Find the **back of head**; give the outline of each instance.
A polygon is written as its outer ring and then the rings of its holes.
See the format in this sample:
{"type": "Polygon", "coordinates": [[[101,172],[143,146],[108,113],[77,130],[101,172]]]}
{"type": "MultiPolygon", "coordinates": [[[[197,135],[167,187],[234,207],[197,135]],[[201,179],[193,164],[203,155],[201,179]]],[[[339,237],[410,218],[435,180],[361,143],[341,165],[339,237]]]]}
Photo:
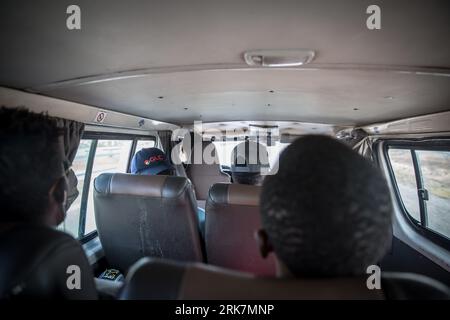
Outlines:
{"type": "Polygon", "coordinates": [[[234,182],[241,184],[256,185],[260,185],[264,179],[261,173],[263,167],[268,166],[268,155],[267,148],[263,145],[259,143],[247,140],[247,141],[241,143],[234,147],[231,154],[231,171],[234,182]]]}
{"type": "Polygon", "coordinates": [[[49,190],[55,181],[64,175],[64,152],[60,137],[63,133],[58,129],[56,121],[45,115],[32,113],[24,109],[9,109],[1,107],[0,112],[0,205],[1,209],[0,222],[41,222],[47,209],[49,190]]]}
{"type": "Polygon", "coordinates": [[[364,273],[369,265],[376,264],[383,257],[390,245],[392,233],[391,218],[391,201],[389,191],[382,175],[370,162],[337,140],[323,136],[307,136],[294,141],[280,156],[278,173],[265,179],[261,196],[261,211],[263,227],[277,256],[294,276],[350,276],[364,273]]]}
{"type": "Polygon", "coordinates": [[[144,148],[138,151],[134,156],[131,162],[131,174],[148,175],[171,175],[172,171],[172,166],[167,156],[163,151],[155,147],[150,148],[144,148]]]}

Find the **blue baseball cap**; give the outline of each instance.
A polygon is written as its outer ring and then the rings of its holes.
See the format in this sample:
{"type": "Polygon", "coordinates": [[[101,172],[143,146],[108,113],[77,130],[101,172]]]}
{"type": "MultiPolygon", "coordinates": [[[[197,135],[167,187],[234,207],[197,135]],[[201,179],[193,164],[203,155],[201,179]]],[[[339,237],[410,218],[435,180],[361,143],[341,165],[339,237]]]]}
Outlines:
{"type": "Polygon", "coordinates": [[[131,174],[150,175],[156,175],[163,171],[167,170],[172,169],[172,166],[167,158],[166,154],[161,150],[157,148],[144,148],[137,152],[133,158],[131,162],[131,174]]]}

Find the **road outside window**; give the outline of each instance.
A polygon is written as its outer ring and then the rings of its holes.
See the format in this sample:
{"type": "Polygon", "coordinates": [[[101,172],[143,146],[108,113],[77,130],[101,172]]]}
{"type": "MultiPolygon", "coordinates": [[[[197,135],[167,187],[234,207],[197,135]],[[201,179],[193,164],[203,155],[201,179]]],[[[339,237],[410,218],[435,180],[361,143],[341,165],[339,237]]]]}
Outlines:
{"type": "Polygon", "coordinates": [[[390,148],[388,152],[389,157],[401,199],[409,216],[423,227],[450,239],[450,152],[446,151],[432,150],[413,150],[406,148],[398,149],[390,148]],[[418,165],[414,169],[414,163],[418,165]]]}
{"type": "Polygon", "coordinates": [[[72,204],[66,214],[66,218],[64,222],[60,225],[59,229],[63,230],[69,233],[76,238],[78,237],[79,222],[80,216],[81,201],[83,190],[84,182],[87,166],[87,162],[90,150],[93,140],[86,140],[82,139],[80,143],[76,156],[72,164],[72,169],[73,169],[78,180],[78,187],[79,195],[72,204]]]}
{"type": "Polygon", "coordinates": [[[86,218],[85,235],[97,229],[96,228],[93,199],[93,183],[96,177],[103,173],[111,173],[126,172],[129,156],[131,150],[132,142],[131,140],[99,140],[98,143],[93,165],[86,213],[86,218]]]}

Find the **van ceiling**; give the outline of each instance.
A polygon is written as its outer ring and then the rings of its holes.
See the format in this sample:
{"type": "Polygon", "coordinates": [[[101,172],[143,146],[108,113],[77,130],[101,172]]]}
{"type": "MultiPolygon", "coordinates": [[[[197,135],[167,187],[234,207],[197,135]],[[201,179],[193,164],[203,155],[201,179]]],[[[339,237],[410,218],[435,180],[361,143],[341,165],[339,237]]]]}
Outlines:
{"type": "Polygon", "coordinates": [[[359,0],[337,1],[299,0],[205,1],[99,1],[77,0],[81,10],[82,30],[70,31],[65,28],[67,1],[2,0],[0,7],[0,31],[3,47],[0,53],[0,85],[29,91],[134,115],[180,124],[199,120],[208,121],[256,120],[267,121],[283,120],[326,123],[341,125],[361,125],[441,111],[450,110],[450,0],[416,0],[376,1],[381,9],[381,30],[367,30],[366,25],[366,9],[374,1],[359,0]],[[256,49],[284,49],[301,48],[316,50],[316,58],[304,68],[274,69],[249,68],[243,61],[243,52],[256,49]]]}

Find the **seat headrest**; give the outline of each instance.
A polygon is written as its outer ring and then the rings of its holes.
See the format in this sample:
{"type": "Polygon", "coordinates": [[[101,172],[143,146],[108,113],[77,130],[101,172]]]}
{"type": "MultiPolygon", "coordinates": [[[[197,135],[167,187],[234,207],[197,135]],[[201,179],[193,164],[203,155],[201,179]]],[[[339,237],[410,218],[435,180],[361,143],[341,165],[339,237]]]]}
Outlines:
{"type": "Polygon", "coordinates": [[[426,276],[416,274],[394,273],[387,273],[381,277],[382,286],[381,290],[367,288],[367,276],[340,278],[288,278],[284,279],[253,276],[245,273],[230,271],[226,269],[198,263],[184,263],[152,258],[143,258],[134,265],[126,279],[121,299],[180,299],[267,300],[297,300],[301,299],[328,300],[340,299],[347,300],[413,299],[441,299],[448,300],[450,296],[449,288],[443,284],[426,276]]]}
{"type": "Polygon", "coordinates": [[[26,224],[15,224],[0,230],[0,268],[1,272],[0,281],[0,299],[13,299],[23,297],[45,299],[96,299],[97,295],[92,271],[86,256],[79,242],[67,234],[45,226],[26,224]],[[80,275],[80,289],[71,289],[67,286],[69,266],[78,266],[80,275]]]}
{"type": "Polygon", "coordinates": [[[382,277],[382,286],[386,293],[387,299],[404,300],[431,299],[429,300],[450,300],[450,288],[438,281],[429,277],[423,275],[411,273],[387,272],[383,272],[382,277]]]}
{"type": "Polygon", "coordinates": [[[218,267],[197,263],[184,264],[176,262],[151,258],[142,258],[131,270],[127,277],[121,299],[194,299],[255,300],[326,299],[383,299],[385,294],[380,290],[368,290],[366,284],[366,277],[327,279],[283,279],[264,277],[258,277],[245,273],[232,271],[218,267]],[[162,287],[164,283],[168,284],[162,287]]]}
{"type": "Polygon", "coordinates": [[[163,176],[137,175],[117,173],[103,173],[96,178],[94,182],[94,187],[97,193],[101,195],[124,195],[141,196],[155,198],[174,198],[179,197],[190,185],[190,181],[183,177],[171,176],[163,176]]]}
{"type": "Polygon", "coordinates": [[[209,192],[209,198],[212,203],[219,204],[239,205],[248,206],[259,206],[259,198],[261,190],[261,186],[245,185],[241,184],[217,183],[212,186],[209,192]]]}

